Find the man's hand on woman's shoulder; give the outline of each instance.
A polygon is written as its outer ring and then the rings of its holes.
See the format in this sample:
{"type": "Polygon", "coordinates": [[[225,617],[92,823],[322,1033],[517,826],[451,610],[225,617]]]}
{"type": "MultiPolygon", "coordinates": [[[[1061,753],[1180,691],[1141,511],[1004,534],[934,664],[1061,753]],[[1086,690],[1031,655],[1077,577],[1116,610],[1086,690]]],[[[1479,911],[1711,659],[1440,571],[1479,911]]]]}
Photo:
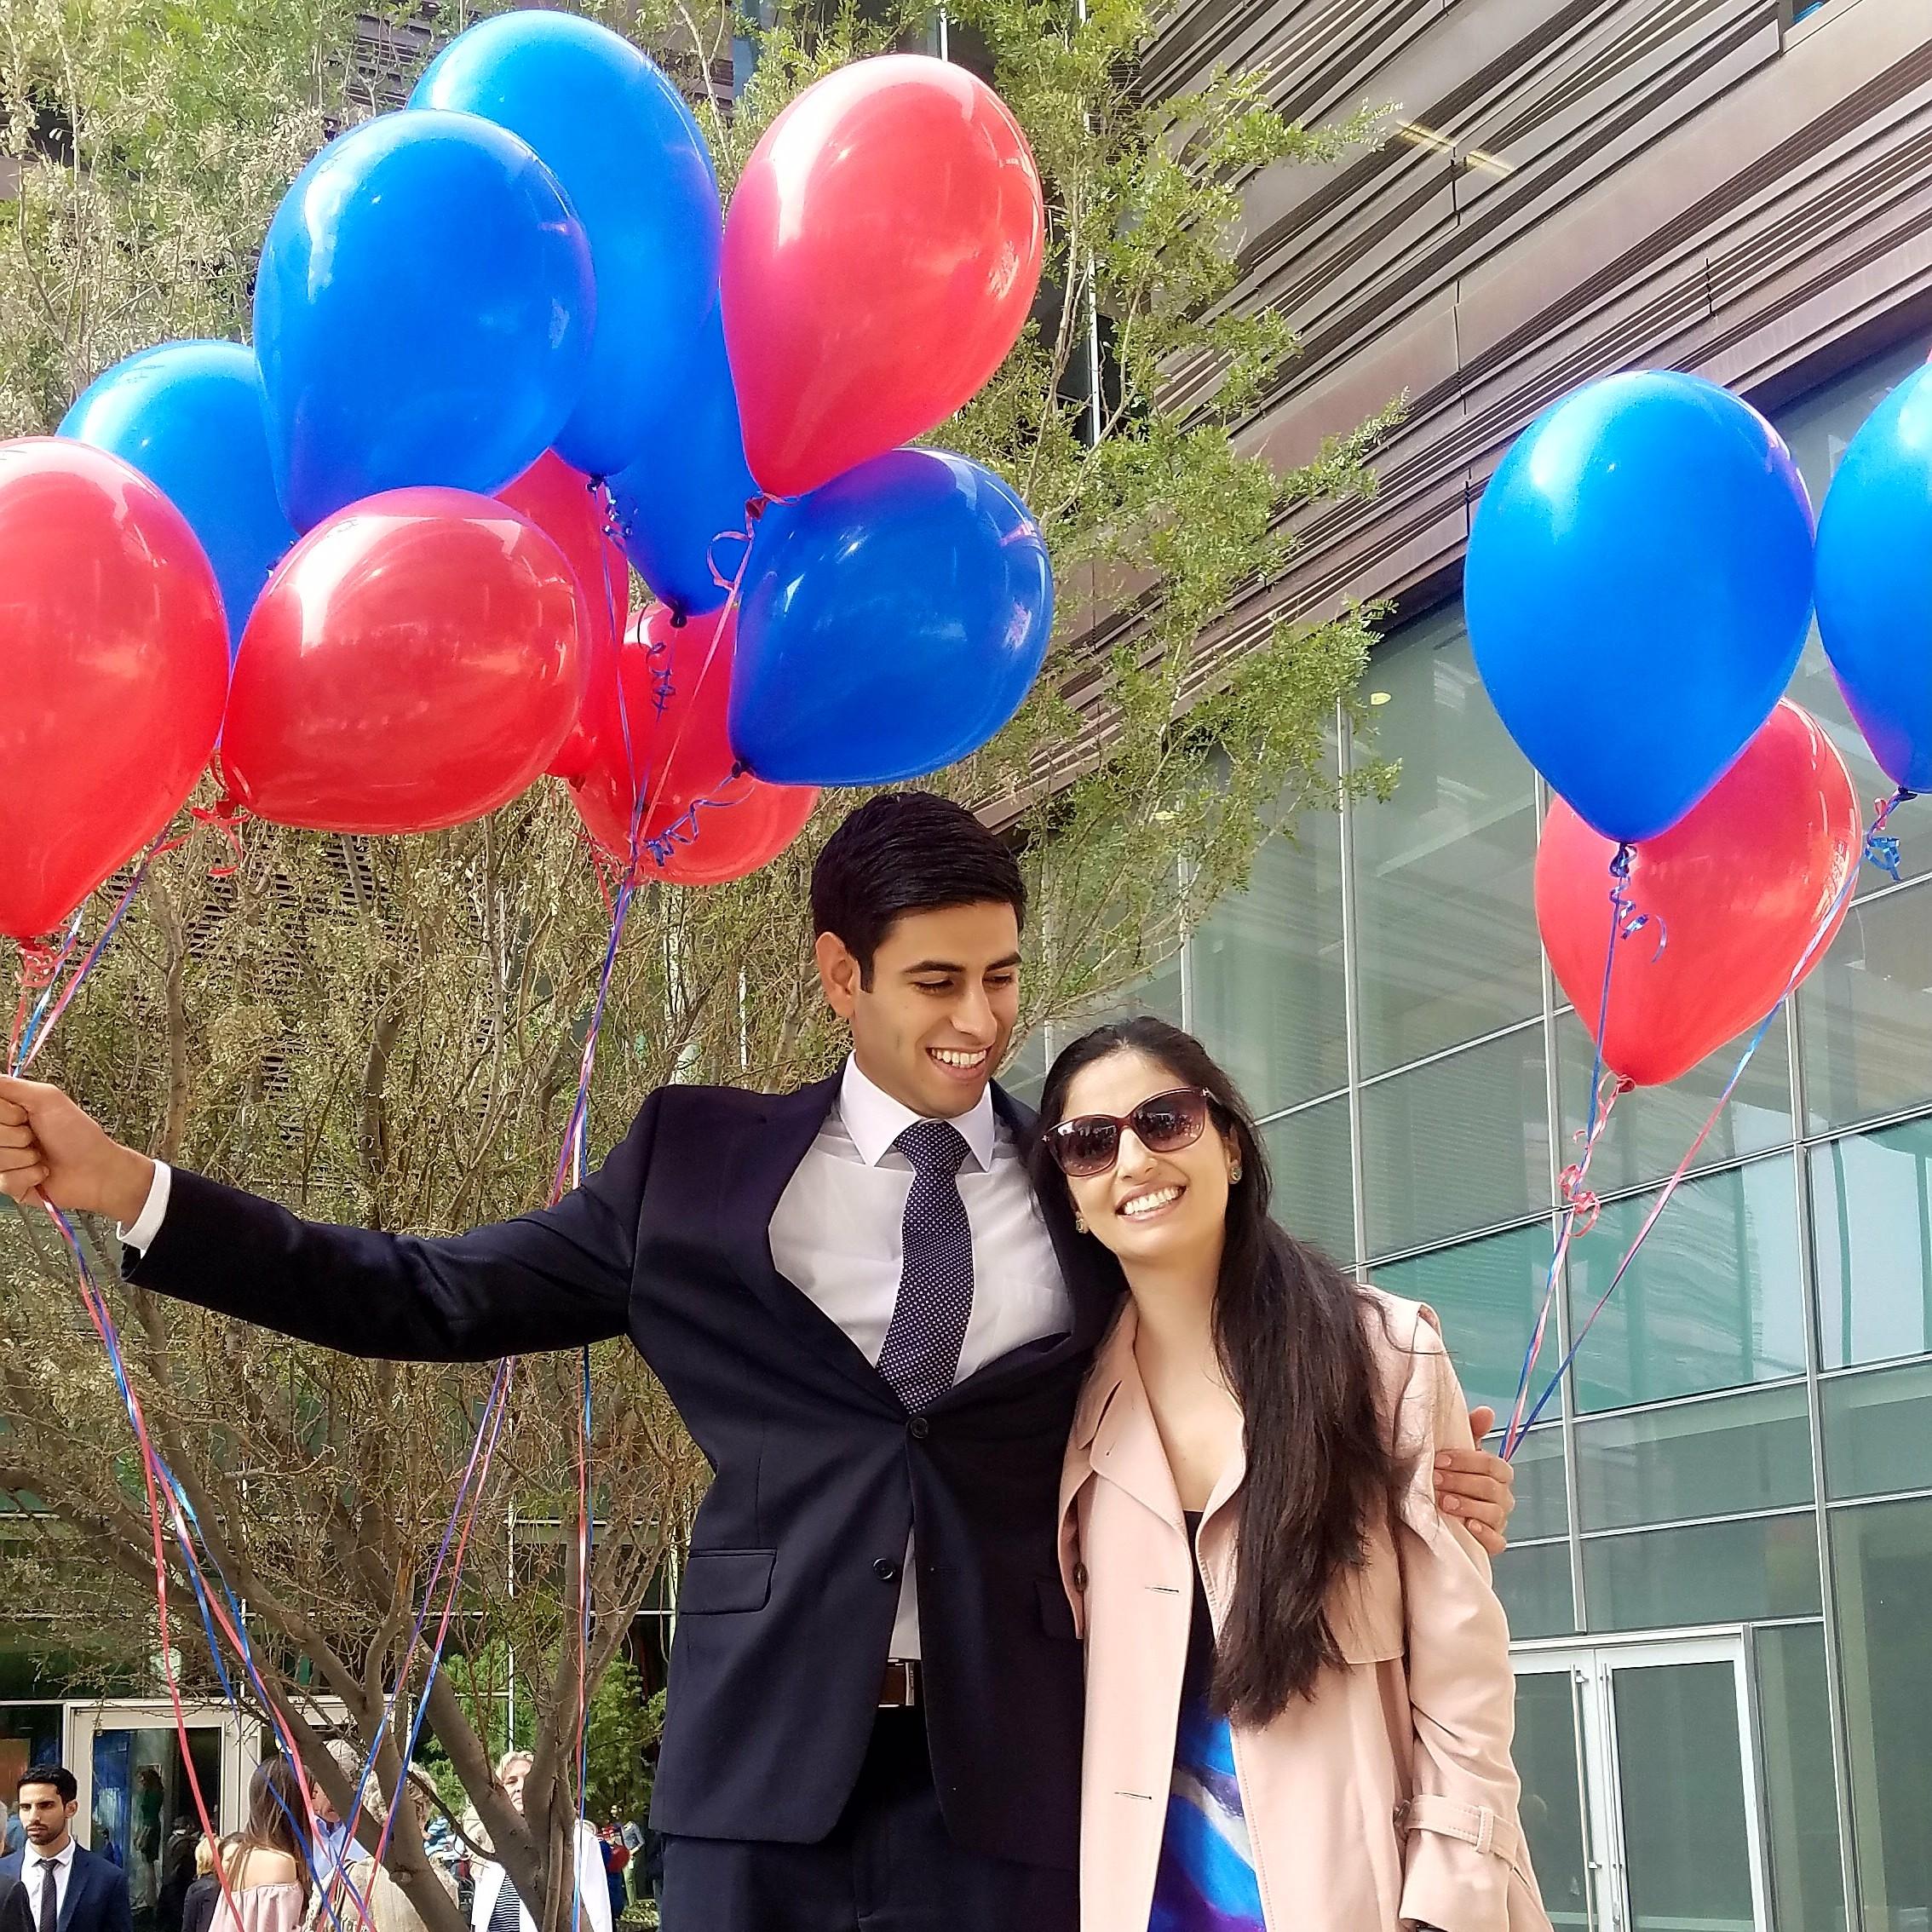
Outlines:
{"type": "Polygon", "coordinates": [[[1470,1446],[1445,1448],[1437,1452],[1435,1481],[1438,1507],[1463,1521],[1481,1545],[1492,1556],[1501,1554],[1507,1545],[1506,1526],[1515,1505],[1513,1467],[1500,1458],[1477,1446],[1495,1427],[1494,1410],[1480,1406],[1470,1414],[1470,1446]]]}

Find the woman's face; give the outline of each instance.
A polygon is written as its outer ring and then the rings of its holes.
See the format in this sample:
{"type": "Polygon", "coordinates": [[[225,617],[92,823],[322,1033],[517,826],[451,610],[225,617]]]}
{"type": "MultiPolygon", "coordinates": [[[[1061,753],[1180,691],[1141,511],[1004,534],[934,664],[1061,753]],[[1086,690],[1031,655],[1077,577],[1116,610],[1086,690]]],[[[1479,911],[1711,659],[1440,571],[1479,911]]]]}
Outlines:
{"type": "Polygon", "coordinates": [[[513,1806],[520,1811],[522,1808],[523,1791],[529,1768],[528,1761],[520,1757],[512,1760],[505,1768],[502,1780],[503,1788],[513,1806]]]}
{"type": "MultiPolygon", "coordinates": [[[[1198,1265],[1211,1269],[1218,1265],[1237,1144],[1210,1113],[1200,1136],[1189,1145],[1159,1153],[1150,1151],[1130,1126],[1121,1130],[1114,1165],[1091,1176],[1066,1176],[1073,1206],[1090,1233],[1130,1268],[1136,1262],[1167,1268],[1198,1265]]],[[[1083,1067],[1069,1085],[1062,1118],[1070,1120],[1086,1114],[1127,1118],[1141,1102],[1187,1084],[1164,1064],[1132,1049],[1121,1049],[1083,1067]]]]}

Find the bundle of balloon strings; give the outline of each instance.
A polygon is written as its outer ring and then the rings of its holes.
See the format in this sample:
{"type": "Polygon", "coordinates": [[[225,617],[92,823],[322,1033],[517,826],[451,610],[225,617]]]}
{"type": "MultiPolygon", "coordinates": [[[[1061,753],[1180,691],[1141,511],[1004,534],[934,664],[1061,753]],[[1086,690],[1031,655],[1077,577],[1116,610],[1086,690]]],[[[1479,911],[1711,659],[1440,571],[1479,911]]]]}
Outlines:
{"type": "MultiPolygon", "coordinates": [[[[1855,889],[1860,867],[1851,864],[1774,1004],[1757,1023],[1688,1147],[1670,1172],[1607,1284],[1571,1337],[1567,1348],[1532,1404],[1527,1394],[1552,1316],[1560,1280],[1573,1240],[1587,1233],[1597,1221],[1601,1204],[1586,1184],[1591,1162],[1617,1100],[1635,1084],[1626,1078],[1605,1072],[1601,1044],[1607,1030],[1613,970],[1620,946],[1653,923],[1630,901],[1630,847],[1620,846],[1610,866],[1612,918],[1599,1008],[1587,1124],[1578,1132],[1579,1156],[1558,1178],[1560,1226],[1537,1315],[1524,1356],[1501,1453],[1512,1461],[1528,1431],[1539,1420],[1573,1366],[1587,1337],[1694,1163],[1781,1009],[1809,971],[1855,889]]],[[[1902,789],[1877,802],[1862,841],[1862,858],[1896,882],[1900,877],[1900,841],[1888,828],[1892,813],[1913,795],[1902,789]]],[[[1667,944],[1668,934],[1659,932],[1658,951],[1667,944]]]]}

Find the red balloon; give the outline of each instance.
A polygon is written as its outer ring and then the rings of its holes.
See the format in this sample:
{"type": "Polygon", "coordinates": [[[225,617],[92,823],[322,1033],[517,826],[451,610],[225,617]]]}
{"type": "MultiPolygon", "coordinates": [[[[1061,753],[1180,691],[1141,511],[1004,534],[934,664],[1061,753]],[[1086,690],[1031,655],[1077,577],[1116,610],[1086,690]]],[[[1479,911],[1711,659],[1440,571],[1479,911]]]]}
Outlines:
{"type": "Polygon", "coordinates": [[[750,467],[761,488],[777,496],[796,495],[938,426],[982,387],[1021,335],[1044,260],[1045,216],[1038,171],[1022,132],[998,96],[965,69],[927,56],[894,55],[859,60],[819,80],[784,110],[756,147],[729,204],[721,267],[724,324],[750,467]]]}
{"type": "MultiPolygon", "coordinates": [[[[1846,916],[1862,843],[1860,805],[1843,758],[1816,721],[1793,703],[1783,700],[1720,782],[1670,831],[1635,845],[1626,898],[1650,922],[1617,943],[1602,1047],[1606,1066],[1642,1085],[1673,1080],[1765,1016],[1786,991],[1795,973],[1814,967],[1846,916]]],[[[1535,893],[1538,925],[1559,984],[1593,1033],[1602,1007],[1602,983],[1611,930],[1610,865],[1617,848],[1557,799],[1547,819],[1537,860],[1535,893]]]]}
{"type": "Polygon", "coordinates": [[[211,567],[186,520],[155,486],[117,457],[73,440],[33,438],[0,444],[0,767],[8,777],[0,801],[0,931],[25,940],[52,931],[118,865],[158,833],[187,799],[216,742],[227,675],[223,607],[211,567]]]}
{"type": "Polygon", "coordinates": [[[543,771],[578,716],[588,666],[579,633],[579,590],[573,572],[554,541],[495,499],[440,486],[387,492],[346,508],[306,535],[272,576],[249,621],[237,656],[221,748],[223,773],[231,791],[258,815],[285,825],[372,835],[445,828],[486,814],[516,796],[543,771]]]}
{"type": "MultiPolygon", "coordinates": [[[[630,566],[620,544],[608,533],[607,503],[602,490],[551,451],[496,494],[555,542],[573,570],[581,595],[580,628],[589,661],[589,688],[614,690],[616,637],[629,607],[630,566]]],[[[569,779],[586,769],[590,754],[590,735],[581,722],[575,724],[548,768],[551,774],[569,779]]]]}
{"type": "Polygon", "coordinates": [[[803,829],[818,802],[816,788],[773,785],[744,773],[731,779],[717,795],[717,803],[698,813],[690,842],[672,844],[659,873],[668,882],[687,885],[726,883],[755,872],[780,854],[803,829]]]}
{"type": "Polygon", "coordinates": [[[668,608],[659,604],[635,614],[616,653],[624,710],[619,713],[613,693],[595,697],[584,709],[593,748],[585,770],[571,783],[573,798],[588,831],[600,845],[622,860],[632,851],[632,825],[642,801],[637,850],[648,866],[647,842],[662,837],[689,814],[695,801],[722,791],[735,766],[727,727],[734,623],[727,609],[675,624],[668,608]]]}

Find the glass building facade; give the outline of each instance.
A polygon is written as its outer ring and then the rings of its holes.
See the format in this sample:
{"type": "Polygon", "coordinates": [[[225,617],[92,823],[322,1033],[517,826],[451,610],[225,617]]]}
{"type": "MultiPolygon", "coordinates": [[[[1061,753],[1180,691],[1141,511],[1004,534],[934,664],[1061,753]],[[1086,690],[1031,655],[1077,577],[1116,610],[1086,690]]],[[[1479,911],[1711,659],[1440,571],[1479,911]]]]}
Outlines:
{"type": "MultiPolygon", "coordinates": [[[[1557,1924],[1640,1931],[1932,1932],[1932,821],[1903,811],[1903,883],[1868,868],[1837,943],[1762,1044],[1700,1159],[1582,1347],[1572,1377],[1521,1450],[1513,1545],[1496,1569],[1519,1649],[1519,1761],[1537,1866],[1557,1924]]],[[[1532,916],[1532,876],[1546,795],[1487,703],[1455,602],[1395,629],[1374,656],[1366,687],[1374,755],[1400,762],[1394,796],[1313,816],[1262,849],[1251,880],[1129,1003],[1188,1025],[1228,1066],[1264,1122],[1283,1220],[1377,1284],[1436,1308],[1469,1397],[1507,1411],[1554,1248],[1557,1182],[1587,1114],[1592,1046],[1544,964],[1532,916]]],[[[1675,1084],[1624,1098],[1592,1167],[1602,1216],[1573,1247],[1538,1384],[1561,1357],[1736,1062],[1739,1042],[1675,1084]]],[[[1847,441],[1885,393],[1926,357],[1918,339],[1778,415],[1816,503],[1847,441]]],[[[1849,720],[1814,635],[1790,691],[1829,727],[1867,801],[1887,789],[1849,720]]],[[[1337,757],[1359,754],[1338,719],[1337,757]]],[[[1034,1080],[1054,1039],[1028,1052],[1034,1080]]]]}

